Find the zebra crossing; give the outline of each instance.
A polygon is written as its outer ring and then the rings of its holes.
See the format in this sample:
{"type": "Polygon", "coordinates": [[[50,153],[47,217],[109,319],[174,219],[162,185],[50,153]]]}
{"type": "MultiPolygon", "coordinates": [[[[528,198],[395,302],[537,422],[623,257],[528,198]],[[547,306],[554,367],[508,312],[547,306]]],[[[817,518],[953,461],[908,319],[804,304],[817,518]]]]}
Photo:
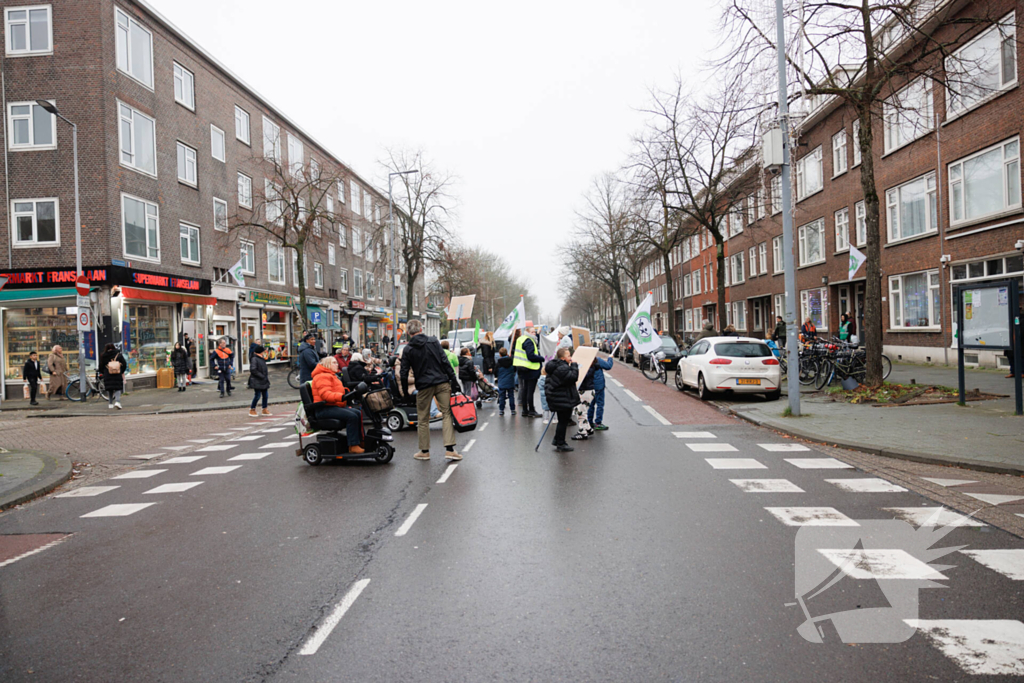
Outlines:
{"type": "MultiPolygon", "coordinates": [[[[706,465],[729,476],[734,470],[741,478],[728,477],[728,481],[740,495],[749,494],[781,503],[764,505],[768,518],[786,527],[860,527],[864,500],[884,518],[904,520],[916,528],[962,527],[979,529],[987,526],[984,522],[939,505],[908,506],[905,496],[914,494],[905,487],[879,477],[856,476],[856,467],[837,458],[816,455],[810,447],[796,442],[756,443],[759,455],[753,457],[709,431],[672,431],[690,453],[716,455],[703,458],[706,465]],[[831,500],[821,501],[821,486],[818,481],[832,488],[831,500]],[[849,501],[861,501],[853,505],[861,514],[843,510],[849,501]],[[804,452],[806,457],[771,457],[804,452]],[[805,505],[794,505],[795,497],[808,500],[805,505]],[[849,478],[836,476],[851,469],[849,478]]],[[[909,619],[904,621],[925,637],[926,641],[968,674],[1011,675],[1024,676],[1024,622],[1010,619],[909,619]]],[[[817,551],[851,579],[925,579],[950,582],[956,580],[956,575],[945,574],[903,549],[895,548],[843,550],[825,547],[817,551]]],[[[1012,581],[1024,581],[1024,547],[973,549],[961,547],[958,554],[988,571],[1012,581]]],[[[1012,504],[1024,500],[1024,496],[995,493],[973,493],[960,491],[988,505],[1012,504]]],[[[969,487],[976,480],[920,477],[925,481],[945,487],[969,487]]]]}

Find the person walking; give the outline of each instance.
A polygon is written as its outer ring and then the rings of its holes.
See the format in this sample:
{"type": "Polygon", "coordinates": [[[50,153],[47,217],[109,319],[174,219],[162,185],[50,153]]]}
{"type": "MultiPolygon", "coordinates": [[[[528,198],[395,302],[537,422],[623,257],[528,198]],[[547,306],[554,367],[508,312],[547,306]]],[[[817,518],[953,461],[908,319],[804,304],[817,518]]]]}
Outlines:
{"type": "Polygon", "coordinates": [[[705,320],[703,324],[701,332],[695,337],[694,342],[698,341],[705,338],[717,336],[713,324],[709,320],[705,320]]]}
{"type": "Polygon", "coordinates": [[[172,351],[170,360],[174,371],[177,387],[178,392],[186,391],[189,368],[189,360],[188,353],[180,342],[176,342],[172,351]]]}
{"type": "Polygon", "coordinates": [[[47,400],[49,400],[51,395],[56,393],[58,400],[63,400],[65,391],[68,383],[67,374],[67,362],[60,345],[55,345],[47,359],[47,369],[50,375],[50,379],[47,391],[47,400]]]}
{"type": "Polygon", "coordinates": [[[262,346],[262,340],[257,338],[252,340],[249,346],[248,351],[247,357],[251,360],[252,356],[256,353],[255,348],[262,346]]]}
{"type": "Polygon", "coordinates": [[[42,379],[42,369],[36,351],[31,351],[29,357],[23,367],[22,377],[29,386],[30,394],[30,405],[39,405],[37,401],[38,387],[39,383],[42,379]]]}
{"type": "MultiPolygon", "coordinates": [[[[415,376],[417,415],[429,414],[430,402],[436,398],[443,417],[443,437],[447,460],[461,460],[462,456],[455,451],[456,440],[451,407],[451,393],[458,388],[458,380],[437,339],[423,334],[421,321],[414,319],[407,324],[408,344],[404,352],[400,378],[403,394],[408,395],[408,378],[411,370],[415,376]]],[[[413,456],[419,460],[430,460],[430,441],[429,420],[417,420],[418,444],[420,451],[413,456]]]]}
{"type": "Polygon", "coordinates": [[[520,384],[520,405],[522,412],[522,416],[531,418],[542,417],[535,409],[533,395],[540,377],[542,364],[544,359],[538,352],[537,345],[532,335],[533,329],[524,332],[517,328],[513,344],[513,366],[517,368],[520,384]]]}
{"type": "Polygon", "coordinates": [[[467,346],[460,351],[459,362],[458,377],[462,384],[462,392],[474,400],[476,400],[476,388],[477,372],[475,364],[473,362],[472,352],[467,346]]]}
{"type": "Polygon", "coordinates": [[[124,388],[124,375],[127,365],[125,358],[113,343],[107,343],[103,353],[100,358],[99,366],[102,380],[108,396],[108,409],[123,409],[119,400],[124,388]]]}
{"type": "Polygon", "coordinates": [[[315,334],[312,332],[306,332],[303,336],[303,340],[298,349],[299,382],[303,383],[311,381],[313,371],[319,362],[319,357],[314,347],[315,341],[315,334]]]}
{"type": "Polygon", "coordinates": [[[597,357],[592,368],[594,397],[587,412],[587,418],[595,431],[603,431],[608,429],[603,420],[605,401],[606,378],[604,372],[612,369],[613,361],[611,357],[605,358],[597,357]]]}
{"type": "Polygon", "coordinates": [[[496,366],[497,379],[499,395],[499,417],[504,415],[506,397],[513,417],[516,413],[515,397],[516,369],[513,365],[513,359],[509,354],[507,348],[502,347],[499,351],[496,366]]]}
{"type": "Polygon", "coordinates": [[[784,349],[786,345],[787,329],[786,324],[781,316],[776,315],[776,322],[771,339],[777,344],[779,348],[784,349]]]}
{"type": "Polygon", "coordinates": [[[484,374],[493,376],[495,372],[495,352],[493,334],[492,332],[487,332],[481,342],[480,347],[480,351],[482,358],[482,370],[484,374]]]}
{"type": "Polygon", "coordinates": [[[459,362],[458,357],[454,352],[450,350],[450,342],[446,339],[440,342],[440,345],[449,363],[451,364],[453,371],[458,372],[459,362]]]}
{"type": "Polygon", "coordinates": [[[258,400],[262,398],[262,415],[269,416],[271,414],[268,408],[268,394],[270,383],[267,364],[265,359],[266,349],[261,345],[257,345],[250,359],[250,370],[248,382],[248,387],[254,390],[254,394],[249,411],[249,416],[257,416],[256,408],[258,400]]]}
{"type": "Polygon", "coordinates": [[[555,359],[545,365],[547,379],[546,388],[548,405],[558,418],[553,444],[558,452],[569,452],[575,450],[566,443],[566,432],[572,417],[573,408],[581,402],[580,396],[576,385],[578,378],[578,365],[571,361],[571,352],[564,347],[557,350],[555,359]]]}
{"type": "Polygon", "coordinates": [[[346,422],[346,434],[349,453],[358,454],[366,453],[361,444],[362,415],[360,411],[348,407],[344,397],[347,390],[337,376],[339,369],[334,356],[329,356],[319,361],[313,372],[311,387],[314,402],[323,402],[328,405],[317,409],[317,419],[328,419],[346,422]]]}
{"type": "Polygon", "coordinates": [[[233,389],[231,382],[231,373],[233,369],[233,351],[228,347],[226,338],[222,338],[218,341],[218,345],[211,354],[210,361],[211,368],[217,370],[218,380],[218,388],[220,392],[220,397],[231,396],[233,389]]]}
{"type": "Polygon", "coordinates": [[[188,368],[189,370],[187,378],[189,385],[195,373],[195,361],[194,344],[188,333],[183,333],[183,345],[188,357],[188,368]]]}

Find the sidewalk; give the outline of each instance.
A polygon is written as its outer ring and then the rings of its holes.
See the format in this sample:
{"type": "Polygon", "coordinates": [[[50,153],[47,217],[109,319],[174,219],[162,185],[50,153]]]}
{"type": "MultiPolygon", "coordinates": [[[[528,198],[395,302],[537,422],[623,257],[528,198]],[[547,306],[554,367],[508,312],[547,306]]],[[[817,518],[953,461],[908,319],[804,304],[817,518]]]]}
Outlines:
{"type": "MultiPolygon", "coordinates": [[[[1013,380],[1004,378],[1005,371],[985,370],[966,370],[965,375],[966,390],[978,388],[985,392],[1011,396],[995,400],[971,402],[964,408],[952,403],[929,406],[881,407],[833,402],[824,394],[801,394],[801,417],[782,417],[787,401],[761,402],[754,398],[732,401],[725,406],[729,412],[754,423],[809,440],[885,456],[961,467],[983,471],[1024,475],[1024,417],[1014,416],[1013,380]]],[[[955,368],[899,364],[894,366],[888,381],[907,385],[914,378],[917,384],[935,384],[957,387],[957,372],[955,368]]]]}
{"type": "Polygon", "coordinates": [[[72,463],[66,456],[20,451],[8,452],[3,450],[0,454],[0,511],[27,501],[52,490],[72,477],[72,463]]]}

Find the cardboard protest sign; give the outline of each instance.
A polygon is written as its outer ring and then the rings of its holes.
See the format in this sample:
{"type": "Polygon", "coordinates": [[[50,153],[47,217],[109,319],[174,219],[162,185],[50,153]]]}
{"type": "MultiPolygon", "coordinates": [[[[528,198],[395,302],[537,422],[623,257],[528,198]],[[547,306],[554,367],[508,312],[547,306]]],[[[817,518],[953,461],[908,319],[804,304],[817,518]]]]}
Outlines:
{"type": "Polygon", "coordinates": [[[590,330],[586,328],[572,326],[571,329],[572,338],[573,338],[574,349],[582,346],[591,346],[590,330]]]}
{"type": "Polygon", "coordinates": [[[579,368],[579,376],[577,382],[577,387],[579,387],[586,375],[591,365],[597,356],[598,352],[597,348],[590,346],[580,346],[574,352],[572,356],[572,361],[578,364],[579,368]]]}
{"type": "Polygon", "coordinates": [[[447,319],[452,320],[471,319],[475,300],[475,295],[453,297],[450,302],[447,311],[447,319]]]}

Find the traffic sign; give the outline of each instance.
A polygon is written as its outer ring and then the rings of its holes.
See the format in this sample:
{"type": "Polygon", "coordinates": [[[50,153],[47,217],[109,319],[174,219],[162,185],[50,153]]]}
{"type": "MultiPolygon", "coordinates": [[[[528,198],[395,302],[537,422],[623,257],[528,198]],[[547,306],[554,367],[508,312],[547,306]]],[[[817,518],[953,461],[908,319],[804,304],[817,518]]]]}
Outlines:
{"type": "Polygon", "coordinates": [[[91,303],[90,298],[87,296],[78,295],[76,298],[76,306],[80,308],[91,308],[91,303]]]}
{"type": "Polygon", "coordinates": [[[80,307],[77,312],[77,331],[84,332],[92,331],[93,327],[92,320],[92,312],[91,308],[85,307],[80,307]]]}
{"type": "Polygon", "coordinates": [[[76,281],[76,288],[78,296],[89,296],[90,283],[87,277],[83,274],[79,274],[76,281]]]}

